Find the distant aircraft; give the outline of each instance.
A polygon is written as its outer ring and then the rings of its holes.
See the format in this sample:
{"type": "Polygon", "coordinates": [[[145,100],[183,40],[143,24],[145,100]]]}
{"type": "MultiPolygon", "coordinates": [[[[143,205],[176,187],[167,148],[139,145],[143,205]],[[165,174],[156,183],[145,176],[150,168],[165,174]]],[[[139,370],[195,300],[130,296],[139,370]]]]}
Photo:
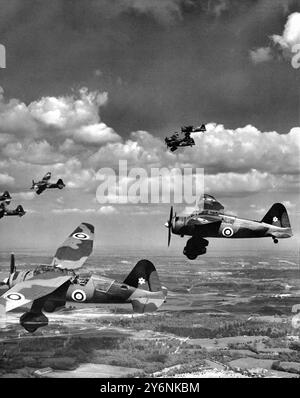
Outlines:
{"type": "Polygon", "coordinates": [[[62,179],[58,179],[56,183],[53,183],[49,182],[49,181],[51,177],[51,172],[47,172],[46,174],[41,181],[35,182],[32,179],[32,185],[31,189],[34,189],[38,195],[42,193],[44,190],[49,189],[55,188],[62,189],[66,186],[65,185],[62,179]]]}
{"type": "Polygon", "coordinates": [[[188,241],[183,251],[187,258],[193,260],[198,256],[206,253],[206,248],[209,243],[204,237],[227,238],[252,238],[271,237],[275,243],[278,243],[278,239],[288,238],[293,235],[287,211],[284,205],[280,203],[275,203],[266,214],[261,221],[250,220],[224,214],[224,207],[212,195],[204,194],[200,199],[198,209],[194,210],[189,216],[181,216],[173,215],[173,206],[171,208],[168,222],[164,224],[168,229],[168,246],[170,245],[171,233],[184,237],[185,235],[192,236],[188,241]]]}
{"type": "Polygon", "coordinates": [[[0,298],[0,314],[32,303],[30,310],[23,314],[20,318],[20,323],[28,332],[33,332],[39,328],[48,324],[48,319],[42,311],[52,312],[65,306],[66,301],[85,303],[131,303],[135,313],[152,312],[158,309],[165,301],[167,293],[167,289],[161,286],[157,272],[153,264],[147,260],[140,260],[122,283],[112,279],[96,275],[77,274],[73,271],[82,266],[92,252],[94,235],[94,226],[87,223],[81,223],[57,250],[55,255],[50,265],[40,265],[34,269],[21,271],[16,271],[14,255],[11,255],[10,275],[2,283],[2,288],[5,287],[5,292],[0,298]]]}
{"type": "Polygon", "coordinates": [[[181,127],[181,133],[185,135],[181,137],[180,137],[178,132],[175,132],[171,137],[167,137],[165,138],[165,142],[167,146],[172,152],[176,150],[179,147],[192,146],[196,145],[194,139],[189,135],[193,132],[205,132],[206,130],[205,126],[203,123],[200,127],[186,126],[181,127]]]}
{"type": "Polygon", "coordinates": [[[0,219],[4,217],[5,216],[17,216],[21,217],[26,214],[26,213],[21,205],[18,205],[16,209],[12,210],[8,209],[8,205],[11,203],[11,199],[12,199],[8,191],[6,191],[1,195],[0,196],[0,219]]]}

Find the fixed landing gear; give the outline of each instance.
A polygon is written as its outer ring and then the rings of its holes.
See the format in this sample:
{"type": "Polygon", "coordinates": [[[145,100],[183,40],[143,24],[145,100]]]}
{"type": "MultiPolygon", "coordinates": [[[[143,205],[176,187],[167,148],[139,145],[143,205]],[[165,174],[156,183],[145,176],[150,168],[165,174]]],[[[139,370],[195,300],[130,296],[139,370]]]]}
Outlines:
{"type": "Polygon", "coordinates": [[[209,243],[206,239],[200,238],[190,238],[187,242],[186,246],[184,248],[183,253],[188,259],[192,260],[196,259],[198,255],[200,255],[205,254],[207,250],[206,247],[207,247],[209,243]]]}
{"type": "Polygon", "coordinates": [[[277,238],[273,238],[274,245],[275,244],[279,243],[278,242],[278,239],[277,238]]]}

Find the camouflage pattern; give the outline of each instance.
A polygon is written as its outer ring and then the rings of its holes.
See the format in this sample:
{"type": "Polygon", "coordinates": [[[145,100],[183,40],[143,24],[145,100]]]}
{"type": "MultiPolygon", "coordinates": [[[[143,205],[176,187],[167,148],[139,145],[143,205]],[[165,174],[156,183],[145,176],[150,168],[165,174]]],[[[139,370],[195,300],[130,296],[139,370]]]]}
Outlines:
{"type": "Polygon", "coordinates": [[[51,172],[47,172],[43,179],[35,183],[33,179],[31,189],[34,189],[36,193],[36,194],[40,195],[41,193],[47,189],[57,188],[59,189],[63,189],[65,186],[64,181],[63,183],[62,179],[58,179],[56,183],[53,183],[49,182],[49,181],[51,177],[51,172]]]}
{"type": "Polygon", "coordinates": [[[76,269],[82,267],[82,266],[92,252],[93,248],[94,230],[94,226],[90,224],[86,223],[82,223],[73,231],[62,245],[58,248],[52,261],[51,265],[62,268],[67,269],[76,269]]]}
{"type": "Polygon", "coordinates": [[[62,270],[60,275],[56,272],[48,272],[34,276],[30,279],[25,280],[16,284],[6,292],[0,297],[0,304],[5,305],[6,312],[10,311],[16,308],[23,306],[40,298],[48,295],[54,291],[59,287],[72,278],[72,276],[64,274],[62,270]]]}
{"type": "Polygon", "coordinates": [[[81,267],[92,252],[94,235],[94,226],[87,223],[81,223],[69,236],[63,244],[58,248],[51,264],[47,265],[41,265],[31,270],[16,271],[14,255],[11,255],[10,274],[4,283],[9,289],[0,297],[0,319],[7,312],[19,307],[27,306],[32,303],[30,310],[21,316],[20,323],[27,331],[34,332],[37,328],[48,325],[48,319],[41,311],[51,312],[65,305],[66,300],[77,302],[96,303],[131,303],[135,312],[151,312],[157,310],[166,299],[167,289],[161,286],[157,272],[153,264],[148,260],[140,260],[123,283],[106,277],[91,275],[76,275],[73,270],[81,267]]]}
{"type": "Polygon", "coordinates": [[[187,243],[183,253],[189,258],[193,259],[207,251],[204,248],[208,245],[208,241],[203,237],[228,238],[252,238],[271,237],[276,244],[278,239],[288,238],[293,235],[287,212],[283,204],[279,203],[275,203],[261,221],[245,219],[223,213],[224,207],[213,196],[205,194],[199,201],[199,207],[190,216],[184,217],[173,216],[173,211],[171,212],[169,221],[165,224],[173,234],[183,236],[187,235],[192,237],[187,243]]]}

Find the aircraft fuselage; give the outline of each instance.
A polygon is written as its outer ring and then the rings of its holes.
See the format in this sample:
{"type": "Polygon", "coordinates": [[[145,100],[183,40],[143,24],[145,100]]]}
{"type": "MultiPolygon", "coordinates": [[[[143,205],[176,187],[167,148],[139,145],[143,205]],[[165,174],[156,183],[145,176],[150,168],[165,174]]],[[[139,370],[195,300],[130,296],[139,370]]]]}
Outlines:
{"type": "Polygon", "coordinates": [[[272,237],[279,239],[292,237],[291,228],[284,228],[262,222],[240,218],[234,216],[222,214],[214,215],[204,215],[200,213],[187,217],[177,217],[172,226],[172,233],[183,236],[183,235],[204,237],[227,238],[249,238],[272,237]]]}
{"type": "Polygon", "coordinates": [[[17,284],[30,279],[40,273],[39,277],[48,272],[55,272],[59,275],[73,275],[74,277],[70,282],[66,292],[65,300],[62,300],[61,295],[56,295],[55,291],[45,300],[44,311],[51,312],[65,304],[65,301],[71,301],[79,303],[131,303],[134,307],[135,312],[143,312],[147,309],[147,312],[155,311],[165,299],[165,294],[163,290],[157,291],[149,291],[142,288],[136,288],[112,279],[95,275],[76,275],[73,271],[63,270],[59,268],[46,265],[41,265],[32,270],[16,271],[10,275],[8,282],[8,287],[10,288],[17,284]]]}

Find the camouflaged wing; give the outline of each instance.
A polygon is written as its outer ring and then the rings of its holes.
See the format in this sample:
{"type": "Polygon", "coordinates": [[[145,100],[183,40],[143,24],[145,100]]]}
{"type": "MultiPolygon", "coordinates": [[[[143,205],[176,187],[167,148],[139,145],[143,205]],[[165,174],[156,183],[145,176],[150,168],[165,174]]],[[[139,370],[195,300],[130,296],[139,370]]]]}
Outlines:
{"type": "Polygon", "coordinates": [[[51,177],[51,172],[47,172],[42,179],[42,181],[48,181],[51,177]]]}
{"type": "Polygon", "coordinates": [[[0,306],[5,309],[5,313],[19,307],[23,306],[31,302],[40,298],[48,295],[53,292],[65,283],[72,278],[72,275],[60,275],[55,272],[49,272],[37,275],[30,279],[21,282],[17,284],[3,294],[0,298],[0,306]]]}
{"type": "Polygon", "coordinates": [[[86,223],[81,223],[69,236],[62,245],[58,248],[52,261],[51,265],[59,267],[65,269],[76,269],[81,267],[85,262],[89,256],[92,252],[93,248],[94,232],[94,226],[90,224],[86,223]]]}

